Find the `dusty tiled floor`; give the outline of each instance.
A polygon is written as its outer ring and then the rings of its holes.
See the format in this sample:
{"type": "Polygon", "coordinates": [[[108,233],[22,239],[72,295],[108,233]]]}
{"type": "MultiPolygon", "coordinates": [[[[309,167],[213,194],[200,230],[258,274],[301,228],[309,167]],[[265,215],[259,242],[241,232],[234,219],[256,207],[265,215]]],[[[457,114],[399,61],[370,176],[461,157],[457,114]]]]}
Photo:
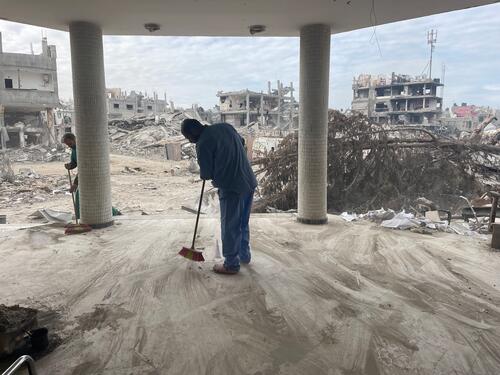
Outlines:
{"type": "Polygon", "coordinates": [[[9,304],[20,303],[58,312],[49,324],[64,341],[57,349],[37,362],[41,374],[420,374],[498,374],[500,370],[500,253],[490,252],[487,242],[451,234],[426,235],[382,229],[370,223],[346,223],[333,216],[327,226],[306,226],[296,223],[290,215],[253,215],[252,222],[253,263],[236,276],[220,276],[212,273],[217,220],[205,218],[201,221],[200,246],[205,247],[207,263],[192,264],[175,254],[184,245],[189,245],[194,216],[186,213],[179,215],[123,217],[114,227],[81,235],[65,237],[61,228],[38,227],[12,231],[6,226],[0,233],[0,302],[9,304]]]}

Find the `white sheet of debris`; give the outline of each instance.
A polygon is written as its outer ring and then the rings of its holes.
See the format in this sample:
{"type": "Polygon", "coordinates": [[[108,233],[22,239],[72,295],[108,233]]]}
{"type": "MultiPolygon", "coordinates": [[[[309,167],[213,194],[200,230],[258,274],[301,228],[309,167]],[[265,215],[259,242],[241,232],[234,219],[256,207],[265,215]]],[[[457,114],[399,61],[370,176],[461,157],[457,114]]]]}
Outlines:
{"type": "Polygon", "coordinates": [[[420,226],[419,222],[414,219],[414,215],[410,213],[406,213],[403,211],[398,213],[391,219],[382,221],[381,226],[386,228],[399,229],[404,230],[420,226]]]}
{"type": "Polygon", "coordinates": [[[54,210],[52,209],[44,208],[36,211],[30,216],[33,218],[45,218],[48,222],[53,223],[62,224],[66,224],[70,223],[73,219],[73,215],[72,213],[54,210]]]}

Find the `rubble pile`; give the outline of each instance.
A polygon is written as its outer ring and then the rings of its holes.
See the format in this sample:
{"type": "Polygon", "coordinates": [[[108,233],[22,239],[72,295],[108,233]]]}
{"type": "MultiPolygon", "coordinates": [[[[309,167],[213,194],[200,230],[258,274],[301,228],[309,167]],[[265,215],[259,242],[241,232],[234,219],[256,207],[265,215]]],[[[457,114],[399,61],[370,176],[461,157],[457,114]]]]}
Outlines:
{"type": "MultiPolygon", "coordinates": [[[[108,125],[111,147],[112,151],[120,154],[151,157],[156,156],[161,158],[165,158],[165,144],[170,141],[183,140],[180,130],[180,126],[183,120],[189,117],[188,113],[177,111],[179,112],[161,114],[156,123],[154,117],[148,116],[137,117],[125,120],[111,120],[108,125]]],[[[183,154],[189,155],[193,152],[187,146],[185,154],[183,146],[183,154]]]]}
{"type": "Polygon", "coordinates": [[[2,181],[0,188],[0,208],[6,208],[15,206],[19,204],[26,203],[42,202],[47,200],[52,196],[58,194],[65,194],[68,190],[68,180],[64,177],[53,177],[40,175],[28,168],[21,168],[18,174],[14,175],[10,181],[2,181]]]}
{"type": "Polygon", "coordinates": [[[32,145],[22,148],[17,148],[7,149],[7,154],[12,162],[24,162],[39,161],[43,162],[60,161],[66,160],[68,157],[68,153],[62,145],[58,145],[57,147],[53,147],[41,145],[32,145]]]}
{"type": "MultiPolygon", "coordinates": [[[[412,202],[418,197],[425,196],[440,206],[455,211],[464,205],[459,196],[474,196],[500,186],[500,147],[493,145],[446,138],[441,138],[422,128],[400,126],[392,128],[372,123],[368,118],[360,114],[347,114],[332,110],[329,113],[328,146],[328,174],[327,178],[328,208],[330,212],[354,211],[359,213],[384,207],[398,210],[411,207],[412,202]]],[[[298,142],[296,133],[284,138],[276,149],[253,161],[260,180],[260,199],[255,205],[255,211],[264,212],[269,207],[285,210],[297,208],[297,168],[298,142]]]]}

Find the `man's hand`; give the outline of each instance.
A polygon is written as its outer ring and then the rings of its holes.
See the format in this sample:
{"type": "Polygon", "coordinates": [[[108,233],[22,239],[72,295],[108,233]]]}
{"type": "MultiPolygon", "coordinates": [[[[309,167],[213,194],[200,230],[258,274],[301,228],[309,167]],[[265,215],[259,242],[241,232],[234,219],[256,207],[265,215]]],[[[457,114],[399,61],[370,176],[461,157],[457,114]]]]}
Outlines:
{"type": "Polygon", "coordinates": [[[77,184],[72,184],[69,191],[71,192],[69,193],[73,193],[77,190],[78,186],[77,184]]]}
{"type": "Polygon", "coordinates": [[[64,167],[68,170],[72,169],[71,168],[71,163],[66,163],[65,165],[64,163],[64,167]]]}

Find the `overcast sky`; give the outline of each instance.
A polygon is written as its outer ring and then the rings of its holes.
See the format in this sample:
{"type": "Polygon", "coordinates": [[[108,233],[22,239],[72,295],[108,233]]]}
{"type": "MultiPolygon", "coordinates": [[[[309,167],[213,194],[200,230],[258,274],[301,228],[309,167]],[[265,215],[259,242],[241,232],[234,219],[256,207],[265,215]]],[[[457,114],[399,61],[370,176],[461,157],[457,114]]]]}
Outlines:
{"type": "MultiPolygon", "coordinates": [[[[463,102],[500,108],[500,3],[487,6],[379,26],[375,29],[377,38],[373,37],[373,28],[332,35],[330,90],[330,106],[334,108],[349,108],[352,95],[351,86],[353,77],[361,73],[382,74],[396,73],[421,75],[429,60],[429,49],[426,39],[427,29],[438,29],[438,39],[434,56],[433,77],[441,77],[443,63],[446,67],[445,82],[445,106],[463,102]],[[380,51],[375,40],[379,41],[380,51]]],[[[267,90],[267,81],[293,82],[298,89],[299,69],[299,38],[275,38],[255,37],[233,38],[193,37],[160,37],[104,36],[105,71],[107,87],[120,87],[124,90],[133,90],[151,93],[156,90],[162,98],[164,93],[178,105],[189,106],[194,102],[208,108],[217,103],[217,90],[237,90],[247,88],[257,91],[267,90]]],[[[49,44],[57,45],[59,89],[62,100],[72,97],[69,33],[4,21],[0,21],[4,52],[30,53],[31,42],[36,54],[41,50],[40,40],[42,31],[48,38],[49,44]]]]}

